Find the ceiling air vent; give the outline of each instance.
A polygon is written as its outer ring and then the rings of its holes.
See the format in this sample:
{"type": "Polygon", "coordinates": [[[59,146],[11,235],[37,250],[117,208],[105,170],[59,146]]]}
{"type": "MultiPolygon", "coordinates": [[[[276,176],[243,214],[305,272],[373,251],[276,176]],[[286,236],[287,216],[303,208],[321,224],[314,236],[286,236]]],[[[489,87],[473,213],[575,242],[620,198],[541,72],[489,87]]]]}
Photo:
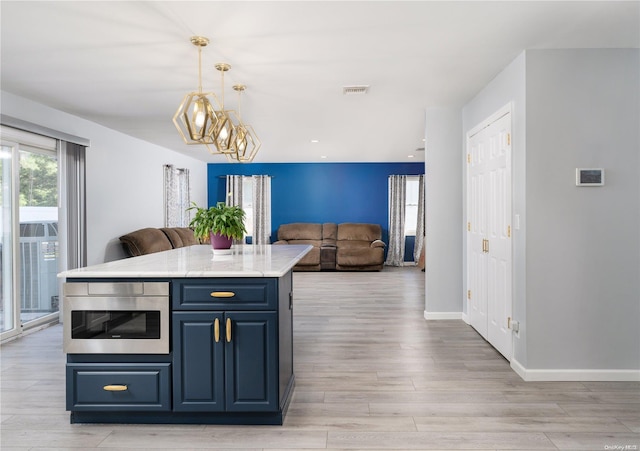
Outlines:
{"type": "Polygon", "coordinates": [[[367,93],[369,88],[369,85],[356,85],[352,86],[344,86],[343,89],[343,95],[362,95],[367,93]]]}

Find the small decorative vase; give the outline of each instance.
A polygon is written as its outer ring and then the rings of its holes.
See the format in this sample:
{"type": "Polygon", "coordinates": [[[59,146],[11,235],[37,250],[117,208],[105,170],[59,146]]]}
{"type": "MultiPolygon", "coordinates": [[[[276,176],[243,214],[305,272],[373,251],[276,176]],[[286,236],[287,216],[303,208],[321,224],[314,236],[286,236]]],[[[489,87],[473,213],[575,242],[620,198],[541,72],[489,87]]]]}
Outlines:
{"type": "Polygon", "coordinates": [[[221,235],[218,233],[210,233],[210,241],[213,249],[230,249],[232,244],[233,239],[226,236],[221,235]]]}

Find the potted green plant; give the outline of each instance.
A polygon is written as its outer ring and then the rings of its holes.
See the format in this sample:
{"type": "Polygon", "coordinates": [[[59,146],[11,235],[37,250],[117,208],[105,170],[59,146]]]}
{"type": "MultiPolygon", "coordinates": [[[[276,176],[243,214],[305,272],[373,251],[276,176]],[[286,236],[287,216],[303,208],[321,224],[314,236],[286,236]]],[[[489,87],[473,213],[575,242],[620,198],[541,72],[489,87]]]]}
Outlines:
{"type": "Polygon", "coordinates": [[[244,223],[245,213],[240,207],[227,205],[223,202],[219,202],[214,206],[207,208],[198,207],[194,201],[188,210],[194,210],[195,214],[189,225],[193,228],[195,237],[205,241],[209,238],[214,249],[230,249],[233,239],[239,240],[243,238],[246,231],[244,223]]]}

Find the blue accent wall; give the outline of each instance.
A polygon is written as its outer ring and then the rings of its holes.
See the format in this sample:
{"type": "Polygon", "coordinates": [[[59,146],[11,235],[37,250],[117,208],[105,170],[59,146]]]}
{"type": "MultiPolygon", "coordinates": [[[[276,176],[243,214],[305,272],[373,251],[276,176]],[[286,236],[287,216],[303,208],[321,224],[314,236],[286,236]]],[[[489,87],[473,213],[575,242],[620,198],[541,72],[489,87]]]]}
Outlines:
{"type": "MultiPolygon", "coordinates": [[[[278,225],[295,222],[335,223],[350,222],[376,223],[381,225],[383,230],[383,241],[388,242],[388,176],[396,174],[411,175],[424,174],[424,163],[253,163],[249,164],[227,163],[208,163],[208,206],[225,201],[225,175],[272,175],[272,241],[276,241],[278,225]]],[[[413,245],[405,260],[412,260],[413,245]]]]}

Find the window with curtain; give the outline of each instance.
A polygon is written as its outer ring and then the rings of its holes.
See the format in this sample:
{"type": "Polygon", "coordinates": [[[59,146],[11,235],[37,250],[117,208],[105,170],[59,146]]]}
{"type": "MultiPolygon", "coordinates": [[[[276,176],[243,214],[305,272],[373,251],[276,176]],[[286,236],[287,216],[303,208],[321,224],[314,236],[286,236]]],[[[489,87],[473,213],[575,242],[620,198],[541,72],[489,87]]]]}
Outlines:
{"type": "Polygon", "coordinates": [[[420,176],[407,176],[406,181],[405,215],[405,236],[415,236],[418,221],[419,183],[420,176]]]}
{"type": "Polygon", "coordinates": [[[407,236],[415,236],[413,261],[417,262],[424,242],[424,176],[392,175],[389,179],[389,245],[385,264],[392,266],[403,266],[405,258],[405,241],[407,236]]]}
{"type": "Polygon", "coordinates": [[[271,232],[271,177],[267,175],[244,176],[236,175],[226,175],[226,182],[227,204],[240,206],[246,213],[245,226],[247,230],[247,236],[252,237],[252,244],[269,244],[271,232]]]}
{"type": "Polygon", "coordinates": [[[176,168],[172,165],[166,164],[164,167],[164,185],[165,227],[188,227],[190,220],[190,216],[187,210],[190,205],[189,169],[183,168],[176,168]]]}
{"type": "Polygon", "coordinates": [[[404,266],[405,238],[406,199],[406,175],[391,175],[389,178],[389,239],[387,257],[385,264],[391,266],[404,266]]]}

